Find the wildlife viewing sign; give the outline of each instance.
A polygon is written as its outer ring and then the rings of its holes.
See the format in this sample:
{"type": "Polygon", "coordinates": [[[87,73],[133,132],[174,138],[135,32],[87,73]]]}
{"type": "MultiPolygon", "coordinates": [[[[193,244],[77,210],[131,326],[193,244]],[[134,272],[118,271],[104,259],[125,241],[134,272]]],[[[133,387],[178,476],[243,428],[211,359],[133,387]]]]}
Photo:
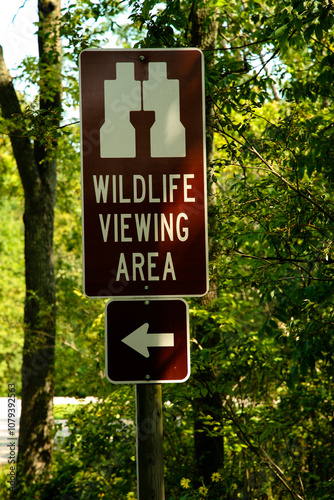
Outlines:
{"type": "Polygon", "coordinates": [[[87,49],[80,54],[80,68],[83,243],[84,291],[88,297],[143,297],[148,296],[171,297],[201,296],[207,292],[208,284],[207,225],[203,66],[203,54],[197,49],[128,49],[111,50],[87,49]]]}

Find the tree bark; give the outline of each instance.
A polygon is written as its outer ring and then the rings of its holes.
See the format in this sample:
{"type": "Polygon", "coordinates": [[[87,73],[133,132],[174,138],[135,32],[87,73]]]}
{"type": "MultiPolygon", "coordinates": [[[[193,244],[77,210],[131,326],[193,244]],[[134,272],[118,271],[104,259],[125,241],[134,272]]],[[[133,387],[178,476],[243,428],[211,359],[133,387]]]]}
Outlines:
{"type": "MultiPolygon", "coordinates": [[[[222,435],[216,436],[210,436],[203,421],[202,416],[210,416],[213,422],[222,420],[222,401],[219,392],[212,394],[208,393],[205,397],[199,398],[193,402],[194,412],[194,439],[195,461],[195,483],[200,484],[201,477],[206,484],[210,483],[212,474],[222,468],[224,463],[224,440],[222,435]]],[[[218,28],[218,23],[216,17],[216,12],[210,12],[206,6],[199,7],[194,1],[190,18],[191,24],[191,45],[199,48],[205,53],[205,67],[206,73],[210,72],[214,64],[214,51],[216,47],[218,28]]],[[[214,234],[215,216],[210,217],[210,212],[214,213],[215,201],[215,185],[211,182],[214,156],[214,137],[212,123],[214,115],[214,108],[210,93],[206,88],[206,140],[208,185],[210,186],[208,193],[209,225],[209,234],[214,234]]],[[[205,387],[215,377],[212,372],[207,371],[197,373],[194,378],[201,387],[205,387]]],[[[207,295],[200,299],[203,307],[210,307],[211,302],[218,296],[215,287],[211,285],[207,295]]],[[[199,343],[205,334],[200,325],[196,325],[196,336],[199,343]]],[[[215,339],[210,343],[206,343],[205,347],[214,347],[215,339]]],[[[209,239],[209,249],[213,242],[209,239]]]]}
{"type": "Polygon", "coordinates": [[[56,130],[59,124],[60,92],[60,51],[58,25],[60,13],[60,0],[38,1],[39,18],[39,29],[40,109],[33,122],[35,142],[30,139],[17,95],[4,61],[2,48],[0,52],[0,102],[2,114],[6,121],[14,155],[24,189],[25,203],[24,223],[25,227],[25,269],[26,291],[24,314],[24,341],[22,365],[22,405],[20,425],[17,477],[18,483],[18,495],[23,494],[26,487],[37,479],[46,479],[51,470],[53,443],[53,398],[54,394],[53,379],[55,352],[56,318],[56,299],[53,242],[54,212],[56,189],[56,159],[57,137],[56,130]]]}

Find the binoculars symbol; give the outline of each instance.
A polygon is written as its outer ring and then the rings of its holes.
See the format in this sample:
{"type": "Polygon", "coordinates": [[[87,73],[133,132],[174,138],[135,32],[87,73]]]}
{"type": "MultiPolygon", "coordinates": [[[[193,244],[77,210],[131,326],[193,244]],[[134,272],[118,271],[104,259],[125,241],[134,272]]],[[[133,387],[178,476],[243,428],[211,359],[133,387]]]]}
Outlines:
{"type": "Polygon", "coordinates": [[[136,158],[136,130],[130,119],[130,111],[154,111],[155,120],[150,129],[150,154],[152,158],[179,157],[186,157],[186,139],[185,128],[180,120],[180,100],[179,79],[167,79],[167,62],[154,62],[148,63],[148,80],[140,81],[135,79],[135,68],[133,62],[117,62],[116,67],[116,80],[105,80],[104,87],[105,120],[100,130],[100,158],[136,158]]]}

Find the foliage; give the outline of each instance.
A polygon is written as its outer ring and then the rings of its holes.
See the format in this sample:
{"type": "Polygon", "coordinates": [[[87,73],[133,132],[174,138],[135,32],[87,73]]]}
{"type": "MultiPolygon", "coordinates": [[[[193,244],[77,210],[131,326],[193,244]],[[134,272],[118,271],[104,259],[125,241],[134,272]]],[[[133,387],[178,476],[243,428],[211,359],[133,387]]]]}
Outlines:
{"type": "Polygon", "coordinates": [[[0,242],[0,265],[2,280],[0,291],[0,340],[1,344],[0,365],[0,395],[7,396],[8,390],[8,383],[15,383],[17,395],[20,395],[20,367],[22,348],[22,312],[19,306],[23,301],[24,273],[23,250],[23,209],[20,197],[22,192],[17,174],[8,150],[8,143],[1,139],[0,158],[0,219],[1,223],[0,242]]]}
{"type": "MultiPolygon", "coordinates": [[[[214,300],[191,299],[191,379],[183,385],[164,385],[164,412],[166,497],[170,499],[307,499],[328,500],[334,496],[333,369],[333,219],[333,83],[334,19],[332,2],[303,0],[267,1],[240,0],[194,3],[174,1],[159,3],[137,0],[129,3],[131,28],[117,29],[128,44],[133,42],[139,47],[170,47],[189,46],[194,38],[194,8],[204,13],[201,29],[207,32],[211,16],[215,14],[219,28],[216,50],[204,52],[207,61],[206,84],[207,100],[213,111],[209,127],[215,136],[216,149],[208,180],[214,203],[210,203],[210,273],[214,300]],[[224,467],[213,471],[208,482],[196,476],[194,463],[195,407],[199,401],[202,430],[209,437],[223,437],[224,467]],[[219,413],[211,403],[219,395],[219,413]]],[[[103,301],[90,301],[81,294],[80,190],[78,129],[64,126],[60,140],[58,192],[55,238],[58,297],[58,356],[56,362],[56,393],[82,397],[92,394],[102,398],[99,404],[81,408],[69,418],[70,435],[56,456],[53,478],[48,485],[36,485],[32,496],[62,498],[126,498],[135,498],[134,404],[132,390],[110,386],[104,378],[103,301]]],[[[81,48],[98,44],[118,5],[108,2],[89,4],[83,1],[72,4],[64,14],[62,27],[68,58],[66,91],[71,94],[69,102],[77,103],[78,87],[72,72],[81,48]]],[[[10,161],[5,152],[6,172],[0,187],[12,195],[11,203],[3,202],[0,211],[12,209],[16,215],[20,207],[18,187],[10,175],[10,161]]],[[[12,243],[18,236],[17,225],[9,230],[12,243]]],[[[9,254],[1,248],[1,257],[9,254]]]]}
{"type": "MultiPolygon", "coordinates": [[[[330,413],[332,406],[333,347],[332,324],[333,307],[331,246],[333,222],[331,133],[333,110],[331,78],[327,69],[333,54],[333,17],[330,3],[292,1],[291,3],[267,2],[261,6],[256,2],[218,2],[218,22],[225,32],[218,38],[216,56],[207,73],[207,92],[215,109],[211,125],[216,134],[217,151],[210,181],[215,185],[216,205],[211,207],[212,224],[212,286],[217,289],[218,298],[209,308],[193,310],[203,336],[196,339],[192,360],[193,368],[212,372],[212,377],[202,377],[206,384],[194,387],[193,398],[202,396],[202,405],[209,394],[221,393],[224,416],[210,421],[203,405],[203,419],[207,418],[207,432],[220,434],[233,442],[229,427],[237,440],[238,451],[226,446],[224,475],[237,490],[225,489],[224,498],[261,494],[278,498],[282,487],[291,498],[304,497],[330,498],[332,488],[328,466],[333,450],[330,413]],[[319,389],[318,380],[327,396],[325,407],[309,404],[319,389]],[[305,428],[319,438],[311,453],[305,428]],[[242,454],[239,471],[233,466],[242,454]],[[296,408],[309,408],[299,414],[296,408]],[[294,477],[299,477],[299,486],[295,485],[294,477]]],[[[155,43],[156,30],[150,29],[153,16],[155,27],[164,22],[168,5],[162,14],[147,14],[144,3],[135,5],[148,32],[142,44],[155,43]]],[[[191,29],[189,15],[183,25],[184,35],[191,29]]]]}
{"type": "Polygon", "coordinates": [[[57,190],[58,194],[56,210],[55,235],[56,269],[58,325],[55,387],[57,395],[65,394],[69,396],[85,397],[93,394],[99,396],[108,394],[106,380],[104,376],[104,305],[103,301],[90,302],[82,293],[81,232],[80,154],[77,146],[79,130],[75,125],[70,125],[64,132],[61,139],[61,146],[58,161],[58,181],[57,190]]]}
{"type": "Polygon", "coordinates": [[[24,267],[22,260],[23,255],[22,206],[14,201],[5,200],[1,204],[0,213],[2,232],[0,241],[1,269],[1,274],[6,276],[6,280],[3,281],[0,294],[0,315],[1,319],[0,334],[1,349],[0,360],[0,392],[3,396],[7,395],[8,383],[15,383],[19,396],[21,383],[20,378],[20,355],[22,352],[22,312],[19,306],[23,299],[24,267]],[[13,310],[13,304],[17,305],[13,310]]]}
{"type": "Polygon", "coordinates": [[[65,439],[61,450],[55,451],[54,477],[47,486],[37,485],[30,492],[31,498],[38,496],[41,500],[45,498],[98,499],[113,499],[126,498],[126,494],[135,490],[135,438],[134,415],[134,400],[130,390],[121,392],[113,393],[111,397],[95,404],[91,403],[84,405],[68,416],[69,437],[65,439]]]}

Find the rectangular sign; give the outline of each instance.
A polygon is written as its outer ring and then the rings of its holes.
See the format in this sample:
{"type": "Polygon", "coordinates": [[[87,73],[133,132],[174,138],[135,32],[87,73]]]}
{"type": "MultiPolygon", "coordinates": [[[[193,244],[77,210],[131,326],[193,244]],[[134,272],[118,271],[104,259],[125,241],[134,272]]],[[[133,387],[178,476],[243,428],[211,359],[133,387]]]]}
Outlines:
{"type": "Polygon", "coordinates": [[[109,381],[116,384],[135,383],[142,383],[183,382],[188,379],[190,372],[189,333],[189,313],[187,301],[181,299],[149,300],[112,300],[107,303],[105,311],[106,359],[106,376],[109,381]]]}
{"type": "Polygon", "coordinates": [[[208,290],[208,268],[205,130],[203,54],[197,49],[142,49],[98,50],[91,49],[81,52],[80,64],[83,239],[83,258],[84,292],[89,297],[130,297],[135,298],[148,296],[173,297],[203,296],[208,290]]]}

